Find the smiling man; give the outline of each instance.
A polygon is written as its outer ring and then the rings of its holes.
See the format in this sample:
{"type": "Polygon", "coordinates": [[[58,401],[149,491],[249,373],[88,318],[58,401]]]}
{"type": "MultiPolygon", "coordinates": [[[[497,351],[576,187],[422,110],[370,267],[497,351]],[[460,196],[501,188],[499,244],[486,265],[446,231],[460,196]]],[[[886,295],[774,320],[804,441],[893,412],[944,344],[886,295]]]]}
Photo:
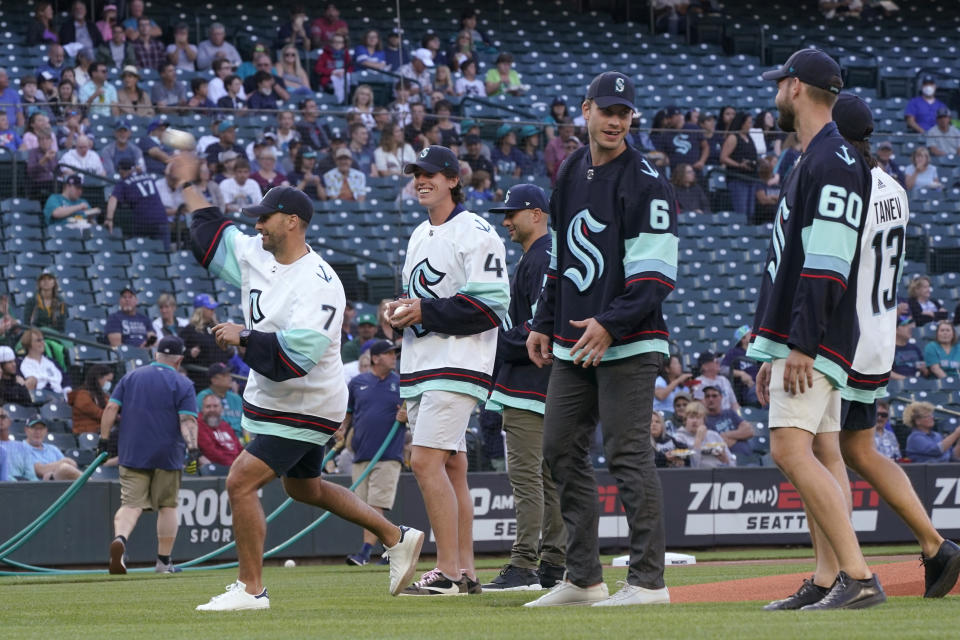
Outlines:
{"type": "Polygon", "coordinates": [[[566,579],[528,606],[586,605],[611,606],[669,603],[669,595],[664,583],[664,533],[661,492],[650,433],[655,381],[669,344],[660,304],[673,289],[677,268],[678,243],[675,198],[671,185],[625,138],[635,113],[633,82],[619,72],[604,72],[591,81],[582,108],[590,144],[575,151],[562,163],[550,204],[554,237],[549,270],[527,341],[530,359],[537,367],[553,362],[544,415],[544,457],[557,483],[563,518],[567,528],[566,579]],[[629,525],[630,565],[625,586],[609,598],[599,558],[597,485],[588,452],[598,419],[601,423],[610,473],[616,478],[629,525]]]}

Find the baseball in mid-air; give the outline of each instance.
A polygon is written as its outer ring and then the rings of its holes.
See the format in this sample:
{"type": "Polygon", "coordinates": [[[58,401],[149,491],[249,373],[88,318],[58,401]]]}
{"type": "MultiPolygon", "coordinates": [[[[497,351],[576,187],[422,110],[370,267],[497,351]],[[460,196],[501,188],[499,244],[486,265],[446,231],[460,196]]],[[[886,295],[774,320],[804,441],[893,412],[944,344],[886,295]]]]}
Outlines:
{"type": "Polygon", "coordinates": [[[167,128],[162,134],[161,139],[163,143],[172,148],[179,150],[193,150],[196,146],[196,139],[191,133],[181,130],[173,128],[167,128]]]}

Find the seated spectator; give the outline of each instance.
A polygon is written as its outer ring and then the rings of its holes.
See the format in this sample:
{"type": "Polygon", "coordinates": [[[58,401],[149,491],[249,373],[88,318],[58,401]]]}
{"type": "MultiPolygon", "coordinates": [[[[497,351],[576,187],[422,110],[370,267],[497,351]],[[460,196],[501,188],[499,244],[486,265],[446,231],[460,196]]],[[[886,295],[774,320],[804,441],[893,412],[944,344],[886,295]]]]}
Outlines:
{"type": "Polygon", "coordinates": [[[346,39],[345,35],[335,34],[324,48],[315,65],[314,70],[318,78],[320,89],[335,96],[337,102],[343,104],[346,100],[346,96],[350,83],[350,75],[353,71],[351,55],[346,46],[346,39]]]}
{"type": "Polygon", "coordinates": [[[159,311],[159,316],[152,321],[152,327],[155,334],[160,338],[169,335],[179,335],[181,330],[189,323],[188,319],[183,317],[177,316],[177,306],[176,299],[173,294],[165,292],[158,296],[156,305],[159,311]]]}
{"type": "Polygon", "coordinates": [[[475,65],[478,60],[471,33],[467,30],[462,30],[457,33],[454,43],[451,46],[447,53],[447,62],[452,71],[459,72],[468,61],[472,61],[475,65]]]}
{"type": "Polygon", "coordinates": [[[543,153],[540,149],[540,140],[539,131],[534,125],[524,125],[519,128],[517,136],[520,145],[518,150],[523,158],[521,165],[521,174],[527,176],[546,177],[546,168],[543,153]]]}
{"type": "Polygon", "coordinates": [[[404,132],[405,140],[412,145],[415,151],[419,152],[427,143],[423,135],[426,121],[426,106],[422,103],[415,103],[410,105],[410,122],[404,128],[404,132]]]}
{"type": "Polygon", "coordinates": [[[931,287],[929,278],[925,276],[916,276],[911,281],[907,289],[909,310],[914,322],[919,326],[923,326],[933,321],[947,318],[947,312],[939,300],[931,298],[931,287]]]}
{"type": "Polygon", "coordinates": [[[45,222],[48,227],[54,224],[68,223],[72,219],[85,220],[86,216],[98,215],[101,209],[90,206],[89,202],[81,197],[82,191],[82,180],[80,175],[70,175],[63,180],[62,192],[58,194],[52,194],[48,197],[44,207],[43,214],[45,222]]]}
{"type": "Polygon", "coordinates": [[[696,171],[690,164],[681,163],[672,169],[671,182],[674,186],[675,196],[681,212],[692,212],[700,214],[711,212],[708,196],[697,181],[696,171]]]}
{"type": "Polygon", "coordinates": [[[176,179],[169,169],[165,172],[163,176],[155,180],[155,187],[163,206],[166,217],[171,221],[179,215],[186,214],[186,210],[182,188],[178,186],[176,179]]]}
{"type": "Polygon", "coordinates": [[[890,410],[889,403],[885,400],[876,400],[875,446],[878,452],[882,455],[896,461],[902,458],[898,440],[890,424],[890,410]]]}
{"type": "Polygon", "coordinates": [[[385,70],[389,68],[384,52],[381,47],[380,38],[378,31],[374,29],[368,29],[364,34],[362,43],[355,48],[353,56],[356,64],[364,68],[369,68],[379,70],[385,70]]]}
{"type": "Polygon", "coordinates": [[[905,168],[905,187],[909,192],[914,193],[918,190],[923,189],[938,190],[944,188],[938,177],[937,168],[930,164],[930,154],[926,147],[918,146],[911,155],[911,164],[905,168]]]}
{"type": "Polygon", "coordinates": [[[720,164],[720,155],[726,135],[716,130],[717,120],[716,115],[711,113],[701,115],[698,121],[702,131],[700,135],[702,140],[706,142],[708,147],[708,153],[706,165],[716,166],[720,164]]]}
{"type": "Polygon", "coordinates": [[[303,191],[314,200],[326,200],[326,194],[323,189],[322,179],[315,171],[317,160],[317,152],[311,148],[305,148],[299,152],[295,161],[294,170],[287,177],[290,184],[303,191]]]}
{"type": "Polygon", "coordinates": [[[913,402],[904,409],[903,422],[912,429],[908,436],[904,453],[910,461],[919,463],[926,462],[931,463],[960,461],[960,426],[956,427],[949,435],[945,436],[935,429],[934,405],[928,402],[913,402]]]}
{"type": "MultiPolygon", "coordinates": [[[[47,91],[39,91],[38,83],[38,79],[32,75],[20,79],[20,107],[22,115],[21,122],[31,114],[37,111],[42,111],[50,115],[52,111],[47,92],[54,93],[52,78],[48,80],[49,74],[46,74],[41,77],[44,83],[44,86],[47,91]]],[[[0,115],[6,115],[6,110],[0,110],[0,115]]],[[[8,124],[7,128],[12,128],[12,124],[8,119],[8,124]]]]}
{"type": "Polygon", "coordinates": [[[18,319],[11,313],[10,298],[9,294],[0,294],[0,344],[14,345],[19,340],[19,336],[22,331],[18,319]]]}
{"type": "MultiPolygon", "coordinates": [[[[482,143],[480,137],[474,134],[466,134],[464,139],[466,150],[466,154],[462,155],[460,159],[465,161],[470,167],[472,172],[483,170],[487,172],[490,176],[494,177],[496,172],[493,163],[482,154],[482,143]]],[[[494,178],[494,187],[496,183],[494,178]]]]}
{"type": "Polygon", "coordinates": [[[208,110],[216,107],[215,103],[209,99],[208,94],[209,82],[204,78],[198,78],[191,79],[191,92],[194,94],[188,99],[187,106],[192,110],[197,111],[202,114],[208,110]]]}
{"type": "Polygon", "coordinates": [[[200,404],[200,415],[198,419],[198,446],[201,456],[199,461],[203,464],[212,464],[229,467],[239,455],[243,448],[240,441],[229,423],[221,419],[222,407],[221,400],[213,395],[207,395],[200,404]]]}
{"type": "Polygon", "coordinates": [[[414,50],[408,62],[396,70],[399,75],[411,81],[408,85],[411,103],[425,102],[432,93],[432,83],[430,71],[434,65],[432,55],[428,49],[419,48],[414,50]]]}
{"type": "Polygon", "coordinates": [[[189,25],[183,22],[176,24],[174,31],[174,41],[166,47],[166,58],[170,63],[174,64],[176,69],[186,72],[194,72],[196,69],[196,61],[198,57],[198,51],[197,47],[189,43],[189,25]]]}
{"type": "Polygon", "coordinates": [[[936,124],[925,132],[927,137],[926,143],[931,155],[939,157],[949,155],[955,155],[960,153],[960,130],[953,126],[951,120],[951,113],[949,108],[942,108],[937,111],[936,124]]]}
{"type": "Polygon", "coordinates": [[[524,159],[521,152],[516,147],[516,135],[513,128],[507,123],[498,128],[495,140],[496,144],[492,150],[491,157],[498,178],[505,177],[519,177],[524,159]]]}
{"type": "Polygon", "coordinates": [[[460,21],[460,31],[468,31],[476,48],[489,52],[491,48],[488,36],[477,29],[478,20],[477,15],[477,10],[471,5],[467,5],[461,10],[460,21]]]}
{"type": "Polygon", "coordinates": [[[488,70],[485,77],[485,88],[487,97],[507,93],[514,95],[522,95],[526,89],[521,83],[521,79],[516,70],[512,67],[514,59],[510,53],[502,52],[497,57],[495,67],[488,70]]]}
{"type": "Polygon", "coordinates": [[[228,362],[233,353],[232,347],[224,349],[217,344],[216,337],[208,330],[217,324],[216,310],[219,305],[207,294],[197,294],[194,299],[194,311],[187,326],[183,328],[180,335],[186,347],[186,352],[183,363],[187,374],[198,392],[210,385],[209,370],[212,364],[228,362]]]}
{"type": "Polygon", "coordinates": [[[354,92],[351,106],[347,113],[356,118],[368,131],[373,130],[376,124],[373,113],[374,109],[374,97],[372,88],[366,84],[360,84],[354,92]]]}
{"type": "Polygon", "coordinates": [[[100,433],[100,421],[105,407],[110,398],[109,394],[114,378],[114,371],[108,366],[101,364],[97,364],[90,367],[87,372],[82,386],[68,393],[68,402],[72,409],[73,434],[87,433],[100,433]]]}
{"type": "Polygon", "coordinates": [[[410,101],[410,90],[413,84],[410,80],[403,78],[395,84],[394,89],[395,99],[389,104],[388,109],[392,119],[403,127],[408,126],[411,120],[411,112],[412,104],[410,101]]]}
{"type": "Polygon", "coordinates": [[[956,377],[960,376],[960,350],[957,346],[958,338],[956,328],[947,320],[938,321],[935,340],[928,342],[924,349],[924,360],[930,371],[937,378],[956,377]]]}
{"type": "Polygon", "coordinates": [[[308,18],[305,7],[301,4],[295,4],[290,9],[290,20],[280,26],[277,32],[277,38],[274,49],[279,49],[286,46],[291,46],[296,50],[302,50],[307,49],[310,45],[310,38],[307,32],[307,24],[308,18]]]}
{"type": "Polygon", "coordinates": [[[129,214],[126,224],[122,227],[126,235],[159,239],[163,243],[165,252],[170,250],[170,225],[161,197],[156,188],[152,174],[133,173],[133,166],[128,159],[122,159],[117,166],[120,181],[116,183],[108,200],[104,226],[109,231],[113,231],[117,209],[123,207],[129,214]]]}
{"type": "Polygon", "coordinates": [[[226,109],[233,110],[236,114],[240,114],[246,111],[247,107],[246,100],[240,97],[240,93],[243,91],[242,80],[236,75],[229,75],[224,80],[224,86],[227,93],[217,101],[217,107],[221,109],[226,109]]]}
{"type": "Polygon", "coordinates": [[[236,151],[230,150],[219,153],[217,160],[208,162],[208,166],[215,166],[218,172],[212,178],[219,186],[224,180],[235,177],[235,169],[236,163],[240,156],[236,151]]]}
{"type": "Polygon", "coordinates": [[[300,99],[313,94],[308,75],[301,63],[299,52],[294,46],[286,45],[281,52],[281,57],[273,68],[273,74],[277,79],[277,92],[280,93],[280,86],[286,91],[287,95],[284,100],[300,99]]]}
{"type": "Polygon", "coordinates": [[[37,277],[35,295],[27,300],[24,307],[24,315],[23,324],[29,326],[40,328],[47,327],[60,332],[64,332],[67,315],[67,306],[61,297],[57,280],[53,274],[44,272],[37,277]]]}
{"type": "Polygon", "coordinates": [[[213,127],[213,132],[218,138],[218,142],[212,144],[207,147],[205,151],[208,163],[217,161],[222,153],[228,151],[232,151],[238,154],[238,157],[245,157],[245,150],[237,143],[236,128],[236,124],[234,120],[228,118],[220,122],[213,127]]]}
{"type": "Polygon", "coordinates": [[[53,3],[48,0],[40,0],[35,4],[34,11],[34,20],[30,22],[27,33],[26,40],[26,45],[30,47],[38,46],[50,43],[56,43],[60,40],[54,22],[54,14],[53,3]]]}
{"type": "Polygon", "coordinates": [[[236,160],[234,168],[234,177],[222,181],[219,185],[224,198],[227,213],[238,212],[243,208],[258,203],[263,194],[258,184],[250,178],[250,165],[244,156],[236,160]]]}
{"type": "Polygon", "coordinates": [[[900,318],[896,332],[896,341],[894,362],[890,375],[892,379],[898,380],[918,376],[927,377],[930,372],[926,364],[924,353],[916,343],[912,341],[915,324],[911,316],[904,316],[900,318]]]}
{"type": "Polygon", "coordinates": [[[126,121],[118,120],[114,125],[114,140],[103,147],[100,152],[101,159],[107,176],[113,176],[117,171],[118,163],[122,160],[126,161],[137,173],[146,173],[146,166],[143,153],[139,147],[130,143],[131,133],[126,121]]]}
{"type": "Polygon", "coordinates": [[[47,130],[41,132],[38,138],[39,146],[28,151],[27,160],[28,194],[33,199],[44,201],[52,194],[56,186],[56,178],[58,169],[57,154],[54,148],[54,139],[52,134],[47,130]]]}
{"type": "MultiPolygon", "coordinates": [[[[55,89],[55,96],[46,103],[56,119],[60,120],[66,118],[68,112],[80,109],[79,101],[73,83],[68,80],[61,80],[55,89]]],[[[46,76],[47,72],[42,72],[41,84],[46,85],[48,81],[46,76]]]]}
{"type": "Polygon", "coordinates": [[[722,409],[722,394],[716,387],[706,386],[702,390],[706,410],[705,423],[708,429],[715,431],[720,434],[728,448],[736,455],[738,460],[742,463],[746,462],[753,453],[752,447],[749,441],[755,435],[753,425],[742,418],[738,412],[722,409]]]}
{"type": "MultiPolygon", "coordinates": [[[[143,0],[130,0],[128,8],[128,17],[121,23],[126,31],[128,40],[132,40],[139,37],[139,23],[141,18],[144,17],[144,4],[143,0]]],[[[153,38],[160,38],[162,35],[162,30],[155,20],[150,19],[150,33],[153,38]]]]}
{"type": "Polygon", "coordinates": [[[121,69],[128,66],[137,64],[136,55],[132,44],[128,42],[122,25],[114,24],[111,28],[111,39],[100,45],[96,50],[95,61],[103,64],[112,69],[121,69]]]}
{"type": "Polygon", "coordinates": [[[174,150],[163,142],[162,137],[169,123],[161,119],[155,119],[147,127],[147,135],[139,139],[137,143],[143,154],[147,172],[156,175],[164,175],[167,165],[173,157],[174,150]]]}
{"type": "MultiPolygon", "coordinates": [[[[32,406],[34,401],[30,391],[25,385],[25,380],[19,373],[16,355],[11,347],[2,344],[0,348],[0,404],[12,403],[23,406],[32,406]]],[[[10,418],[3,410],[3,415],[10,418]]]]}
{"type": "Polygon", "coordinates": [[[476,60],[465,60],[461,67],[460,76],[456,80],[454,84],[454,95],[465,97],[487,97],[486,84],[477,77],[477,65],[476,60]]]}
{"type": "Polygon", "coordinates": [[[289,185],[287,178],[276,170],[277,156],[272,147],[264,147],[257,152],[256,160],[258,165],[258,170],[250,176],[259,186],[264,193],[273,187],[289,185]]]}
{"type": "Polygon", "coordinates": [[[102,44],[103,38],[100,31],[88,16],[86,3],[82,0],[74,0],[71,6],[71,17],[62,24],[59,31],[59,43],[63,45],[78,44],[80,48],[87,49],[92,51],[102,44]]]}
{"type": "Polygon", "coordinates": [[[110,116],[117,117],[119,113],[117,92],[112,83],[107,82],[107,66],[101,62],[95,62],[90,65],[90,81],[81,86],[79,98],[80,102],[86,106],[88,115],[110,116]]]}
{"type": "Polygon", "coordinates": [[[101,20],[96,21],[96,27],[100,32],[104,42],[109,42],[112,38],[112,27],[119,24],[117,17],[117,6],[114,4],[107,4],[103,6],[101,13],[101,20]]]}
{"type": "MultiPolygon", "coordinates": [[[[221,191],[218,184],[211,179],[210,171],[208,165],[202,163],[199,170],[198,179],[195,184],[199,192],[215,207],[222,213],[225,213],[225,202],[221,191]]],[[[178,190],[182,193],[182,186],[178,190]]]]}
{"type": "Polygon", "coordinates": [[[387,65],[387,70],[393,72],[397,72],[406,61],[410,60],[410,54],[408,48],[402,44],[399,33],[397,29],[393,29],[386,35],[386,43],[384,47],[384,58],[387,65]]]}
{"type": "Polygon", "coordinates": [[[893,161],[893,145],[888,141],[882,141],[877,145],[875,155],[878,165],[882,169],[887,173],[895,178],[901,185],[905,185],[905,176],[903,170],[893,161]]]}
{"type": "Polygon", "coordinates": [[[780,196],[780,176],[774,172],[775,164],[773,157],[761,157],[758,161],[758,175],[759,181],[755,194],[755,214],[753,224],[760,224],[774,221],[776,217],[776,211],[780,196]]]}
{"type": "Polygon", "coordinates": [[[320,112],[314,99],[307,99],[300,103],[301,116],[301,120],[297,127],[300,137],[301,142],[319,152],[329,149],[330,145],[329,139],[326,132],[318,120],[320,112]]]}
{"type": "Polygon", "coordinates": [[[48,431],[47,426],[42,418],[38,416],[33,418],[27,423],[25,440],[17,443],[18,447],[14,448],[12,465],[9,474],[14,478],[29,481],[42,481],[46,480],[73,481],[81,475],[75,461],[65,457],[57,447],[45,441],[48,431]]]}
{"type": "Polygon", "coordinates": [[[353,156],[354,167],[366,176],[370,176],[377,177],[379,174],[374,163],[374,148],[370,141],[370,131],[360,122],[356,122],[349,127],[349,142],[347,147],[351,152],[353,156]]]}
{"type": "Polygon", "coordinates": [[[215,59],[221,58],[227,60],[233,68],[239,67],[242,62],[240,55],[233,45],[225,41],[226,32],[223,24],[215,21],[208,29],[208,39],[199,43],[196,64],[197,70],[210,69],[215,59]]]}
{"type": "Polygon", "coordinates": [[[715,431],[709,430],[705,423],[706,411],[703,404],[697,401],[693,401],[686,406],[683,427],[673,434],[674,439],[685,448],[690,451],[690,466],[694,468],[710,468],[730,466],[735,465],[735,459],[731,453],[722,436],[715,431]]]}
{"type": "Polygon", "coordinates": [[[138,296],[130,287],[122,288],[119,300],[119,311],[108,316],[105,331],[108,343],[112,347],[118,347],[122,344],[135,347],[146,348],[156,342],[156,335],[152,329],[152,323],[148,317],[138,312],[138,296]]]}
{"type": "Polygon", "coordinates": [[[160,69],[160,79],[152,85],[150,100],[160,112],[172,111],[187,104],[186,88],[183,82],[176,78],[176,66],[168,61],[161,64],[160,69]]]}
{"type": "Polygon", "coordinates": [[[207,396],[215,396],[221,403],[221,417],[229,424],[237,438],[242,441],[246,440],[241,424],[243,413],[243,399],[234,389],[234,382],[229,365],[222,362],[215,362],[208,367],[209,386],[197,395],[197,403],[201,406],[207,396]]]}
{"type": "Polygon", "coordinates": [[[416,160],[416,154],[412,147],[406,143],[402,126],[391,122],[385,128],[380,140],[379,145],[374,152],[374,164],[379,176],[402,175],[403,166],[416,160]]]}
{"type": "MultiPolygon", "coordinates": [[[[212,69],[214,73],[214,77],[209,82],[207,93],[209,100],[215,104],[219,103],[219,100],[227,95],[226,83],[226,79],[234,75],[231,65],[226,59],[219,59],[213,62],[212,69]]],[[[241,84],[241,89],[238,95],[241,100],[246,100],[247,95],[241,84]]]]}
{"type": "Polygon", "coordinates": [[[657,467],[682,467],[686,465],[685,460],[681,457],[676,456],[673,452],[678,449],[684,448],[675,438],[666,432],[663,416],[657,411],[653,411],[651,419],[651,438],[655,452],[655,463],[657,467]]]}
{"type": "Polygon", "coordinates": [[[746,353],[749,342],[751,329],[750,325],[744,325],[735,330],[734,335],[735,343],[725,354],[720,364],[721,374],[729,374],[733,380],[733,384],[736,395],[744,404],[757,404],[755,384],[756,378],[759,372],[759,364],[752,359],[747,357],[746,353]]]}
{"type": "Polygon", "coordinates": [[[6,112],[0,110],[0,149],[5,149],[10,152],[16,152],[22,144],[22,140],[16,129],[10,126],[9,120],[6,112]]]}
{"type": "Polygon", "coordinates": [[[492,177],[487,171],[479,170],[472,173],[466,193],[467,199],[471,201],[480,201],[491,202],[497,200],[496,195],[492,188],[492,177]]]}
{"type": "Polygon", "coordinates": [[[89,132],[80,109],[70,109],[65,115],[65,120],[57,129],[58,144],[61,150],[65,151],[70,150],[75,148],[78,139],[83,136],[87,136],[89,132]]]}
{"type": "Polygon", "coordinates": [[[352,168],[352,153],[347,148],[341,148],[335,152],[335,167],[323,174],[324,189],[330,198],[350,201],[364,201],[366,194],[366,176],[357,169],[352,168]]]}
{"type": "Polygon", "coordinates": [[[365,344],[377,337],[378,328],[376,315],[369,313],[365,313],[360,315],[357,319],[357,336],[352,340],[342,342],[340,354],[341,358],[344,363],[349,363],[357,360],[365,344]]]}
{"type": "Polygon", "coordinates": [[[717,360],[717,354],[707,351],[700,354],[698,361],[700,369],[700,375],[694,380],[698,381],[698,386],[694,388],[693,396],[700,401],[703,397],[703,387],[712,386],[720,390],[723,397],[722,409],[729,409],[737,412],[741,410],[730,381],[720,374],[720,366],[717,360]]]}
{"type": "Polygon", "coordinates": [[[328,3],[322,16],[314,19],[310,24],[309,28],[311,41],[313,48],[321,48],[328,44],[332,40],[335,35],[347,36],[349,32],[347,23],[341,19],[339,11],[334,3],[328,3]]]}
{"type": "Polygon", "coordinates": [[[84,134],[77,138],[75,147],[64,154],[60,160],[60,166],[64,175],[71,175],[76,170],[99,176],[105,176],[106,172],[99,154],[92,150],[92,139],[84,134]]]}
{"type": "Polygon", "coordinates": [[[34,394],[45,390],[57,395],[65,396],[71,389],[69,385],[64,385],[64,378],[63,374],[54,361],[45,355],[47,345],[43,334],[40,330],[33,328],[27,328],[21,336],[21,343],[26,353],[20,364],[20,373],[24,380],[24,386],[34,394]]]}
{"type": "Polygon", "coordinates": [[[551,183],[555,184],[557,172],[564,159],[573,151],[568,151],[567,144],[567,140],[574,136],[574,125],[570,122],[560,122],[557,126],[557,135],[547,143],[544,153],[544,159],[547,170],[547,174],[551,179],[551,183]]]}
{"type": "Polygon", "coordinates": [[[653,411],[668,413],[674,411],[674,398],[690,385],[686,383],[692,378],[692,374],[683,371],[683,364],[679,355],[674,354],[668,357],[655,382],[653,411]]]}
{"type": "Polygon", "coordinates": [[[904,112],[906,124],[909,131],[923,134],[936,125],[937,114],[941,109],[948,108],[945,104],[936,98],[936,91],[937,87],[935,78],[928,74],[922,77],[921,86],[921,95],[916,96],[909,101],[904,112]]]}
{"type": "Polygon", "coordinates": [[[257,89],[256,91],[249,94],[248,107],[253,110],[260,110],[273,111],[277,110],[282,99],[275,89],[275,77],[268,71],[257,71],[253,76],[257,89]]]}
{"type": "MultiPolygon", "coordinates": [[[[44,113],[40,112],[35,112],[27,119],[27,125],[22,137],[21,151],[34,149],[39,147],[39,134],[45,131],[48,135],[52,135],[52,130],[49,117],[44,113]]],[[[52,141],[52,148],[55,153],[59,149],[55,136],[52,141]]]]}
{"type": "Polygon", "coordinates": [[[63,47],[60,44],[52,43],[47,46],[47,61],[36,70],[38,75],[45,71],[54,76],[55,81],[60,82],[62,74],[68,69],[65,65],[66,55],[63,47]]]}
{"type": "Polygon", "coordinates": [[[441,100],[445,100],[453,96],[456,96],[455,85],[451,72],[448,66],[441,64],[436,66],[433,82],[432,102],[435,103],[441,100]]]}
{"type": "Polygon", "coordinates": [[[83,49],[77,52],[75,59],[75,63],[73,70],[75,82],[77,86],[81,86],[90,80],[89,71],[90,65],[94,60],[94,54],[92,50],[83,49]]]}

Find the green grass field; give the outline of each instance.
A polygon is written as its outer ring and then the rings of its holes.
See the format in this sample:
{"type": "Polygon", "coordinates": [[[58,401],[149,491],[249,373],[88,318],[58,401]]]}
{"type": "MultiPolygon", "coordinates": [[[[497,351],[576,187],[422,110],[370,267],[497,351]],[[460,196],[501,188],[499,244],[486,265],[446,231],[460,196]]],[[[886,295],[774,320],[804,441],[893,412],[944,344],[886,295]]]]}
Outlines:
{"type": "MultiPolygon", "coordinates": [[[[892,598],[886,605],[866,611],[813,613],[761,611],[761,602],[690,604],[624,609],[557,608],[544,610],[521,608],[521,604],[536,597],[530,593],[488,593],[480,596],[432,599],[394,598],[388,595],[386,567],[351,568],[344,565],[317,565],[292,568],[268,567],[264,575],[271,597],[271,610],[220,614],[194,612],[194,607],[218,593],[236,577],[233,571],[187,572],[175,575],[83,576],[0,578],[0,639],[20,638],[266,638],[551,638],[733,638],[819,639],[836,638],[955,638],[958,634],[957,599],[892,598]]],[[[812,570],[810,561],[784,563],[686,566],[667,569],[667,585],[673,586],[812,570]]],[[[806,549],[697,552],[698,561],[809,557],[806,549]]],[[[495,576],[501,559],[484,558],[480,577],[484,582],[495,576]]],[[[626,569],[607,569],[604,576],[613,592],[617,581],[625,578],[626,569]]],[[[866,548],[867,553],[914,553],[914,547],[866,548]]]]}

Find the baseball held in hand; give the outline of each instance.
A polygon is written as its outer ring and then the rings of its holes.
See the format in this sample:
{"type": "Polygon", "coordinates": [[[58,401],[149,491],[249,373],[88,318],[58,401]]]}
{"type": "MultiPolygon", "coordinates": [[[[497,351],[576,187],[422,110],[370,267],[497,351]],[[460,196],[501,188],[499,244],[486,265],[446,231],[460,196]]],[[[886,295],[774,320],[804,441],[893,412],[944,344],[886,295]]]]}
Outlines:
{"type": "Polygon", "coordinates": [[[174,149],[181,150],[193,150],[196,146],[196,138],[190,133],[182,130],[171,128],[167,128],[162,134],[161,139],[164,144],[174,149]]]}

